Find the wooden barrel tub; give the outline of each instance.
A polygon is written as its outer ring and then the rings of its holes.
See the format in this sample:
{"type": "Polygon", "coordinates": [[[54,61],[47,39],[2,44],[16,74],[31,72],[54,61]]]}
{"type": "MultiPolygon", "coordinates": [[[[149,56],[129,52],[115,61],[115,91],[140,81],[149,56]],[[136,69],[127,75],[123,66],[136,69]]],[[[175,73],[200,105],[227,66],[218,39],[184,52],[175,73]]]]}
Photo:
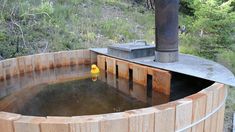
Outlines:
{"type": "MultiPolygon", "coordinates": [[[[227,88],[224,84],[215,83],[210,86],[194,94],[178,100],[161,105],[127,111],[123,112],[98,115],[63,117],[43,117],[29,116],[5,112],[4,111],[0,112],[0,131],[3,132],[221,132],[223,131],[225,104],[227,93],[227,88]]],[[[44,70],[59,67],[84,64],[89,65],[95,63],[102,69],[114,74],[118,74],[119,77],[129,79],[129,69],[132,69],[133,73],[133,81],[145,86],[147,85],[147,75],[153,75],[153,90],[166,94],[170,94],[171,73],[160,69],[152,68],[101,55],[95,53],[88,50],[77,50],[75,51],[67,51],[32,55],[19,57],[0,61],[0,80],[5,81],[12,77],[31,72],[44,70]]]]}

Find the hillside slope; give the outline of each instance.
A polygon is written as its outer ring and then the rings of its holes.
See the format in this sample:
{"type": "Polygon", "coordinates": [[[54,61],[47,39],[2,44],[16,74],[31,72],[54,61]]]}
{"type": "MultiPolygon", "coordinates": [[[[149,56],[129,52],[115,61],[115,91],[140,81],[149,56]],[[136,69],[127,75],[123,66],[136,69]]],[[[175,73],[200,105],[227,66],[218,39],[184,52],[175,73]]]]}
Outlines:
{"type": "Polygon", "coordinates": [[[1,6],[0,27],[0,55],[5,58],[17,56],[23,54],[30,54],[63,50],[68,50],[92,47],[103,47],[113,43],[128,42],[135,40],[144,39],[150,42],[154,41],[154,16],[153,12],[144,8],[144,6],[122,0],[71,0],[72,1],[56,0],[48,1],[44,0],[40,1],[34,0],[18,0],[20,1],[11,0],[13,1],[5,0],[1,6]]]}

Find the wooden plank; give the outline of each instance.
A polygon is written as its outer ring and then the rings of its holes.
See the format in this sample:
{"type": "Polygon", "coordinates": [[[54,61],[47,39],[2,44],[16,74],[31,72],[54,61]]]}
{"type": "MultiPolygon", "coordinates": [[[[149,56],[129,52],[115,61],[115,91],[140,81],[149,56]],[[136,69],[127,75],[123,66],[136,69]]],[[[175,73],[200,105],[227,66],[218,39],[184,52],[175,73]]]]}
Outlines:
{"type": "Polygon", "coordinates": [[[2,65],[2,61],[0,61],[0,81],[6,80],[5,79],[4,70],[2,65]]]}
{"type": "Polygon", "coordinates": [[[171,73],[168,71],[166,71],[154,68],[148,68],[148,74],[152,75],[150,74],[152,74],[153,78],[153,85],[152,83],[153,89],[154,91],[162,93],[168,95],[170,95],[171,89],[171,73]]]}
{"type": "Polygon", "coordinates": [[[49,62],[48,58],[49,60],[49,55],[47,54],[40,54],[41,58],[41,62],[40,66],[41,64],[41,69],[44,70],[49,69],[49,62]]]}
{"type": "Polygon", "coordinates": [[[147,74],[148,70],[146,66],[136,65],[138,64],[134,64],[132,65],[133,69],[133,82],[146,86],[147,86],[147,74]]]}
{"type": "Polygon", "coordinates": [[[61,58],[60,59],[63,67],[64,66],[70,66],[70,56],[69,52],[71,51],[61,51],[59,55],[60,55],[61,58]]]}
{"type": "Polygon", "coordinates": [[[129,116],[129,132],[154,132],[154,116],[155,116],[154,114],[156,110],[155,108],[144,108],[146,109],[141,109],[128,111],[126,112],[129,116]]]}
{"type": "Polygon", "coordinates": [[[34,56],[32,55],[28,56],[24,56],[25,64],[25,72],[30,72],[34,71],[34,63],[33,62],[34,56]]]}
{"type": "MultiPolygon", "coordinates": [[[[212,111],[216,109],[219,105],[219,94],[220,96],[219,91],[218,85],[213,85],[211,90],[213,90],[213,100],[212,107],[212,111]]],[[[218,116],[218,112],[214,114],[211,116],[211,131],[216,132],[217,128],[216,126],[217,124],[218,116]]]]}
{"type": "MultiPolygon", "coordinates": [[[[192,100],[188,99],[181,99],[175,102],[177,103],[176,107],[176,114],[175,125],[175,129],[176,131],[186,127],[190,125],[191,125],[192,121],[192,100]]],[[[183,132],[191,132],[191,128],[185,131],[183,132]]]]}
{"type": "MultiPolygon", "coordinates": [[[[211,113],[213,108],[212,109],[213,105],[213,91],[212,91],[209,89],[205,89],[199,92],[206,95],[206,109],[205,114],[207,115],[211,113]]],[[[204,132],[211,132],[211,118],[209,118],[205,120],[204,127],[204,132]]]]}
{"type": "Polygon", "coordinates": [[[75,53],[76,51],[76,56],[77,64],[80,65],[84,64],[84,59],[83,50],[76,50],[75,53]]]}
{"type": "Polygon", "coordinates": [[[35,71],[41,71],[42,70],[42,66],[41,63],[42,63],[41,59],[41,55],[37,54],[33,56],[34,72],[35,71]]]}
{"type": "Polygon", "coordinates": [[[96,52],[90,51],[91,63],[92,64],[96,64],[97,62],[97,56],[98,54],[96,52]]]}
{"type": "Polygon", "coordinates": [[[20,115],[18,114],[8,113],[4,112],[0,112],[0,130],[4,132],[14,132],[14,130],[13,121],[14,121],[20,118],[20,115]]]}
{"type": "Polygon", "coordinates": [[[221,84],[219,88],[219,102],[220,106],[222,103],[223,105],[218,112],[217,127],[217,132],[221,132],[223,131],[224,123],[225,106],[226,105],[224,101],[227,93],[227,87],[224,86],[226,85],[221,84]]]}
{"type": "Polygon", "coordinates": [[[225,103],[220,109],[218,112],[217,123],[216,129],[217,127],[216,132],[223,132],[224,130],[224,121],[225,107],[225,103]]]}
{"type": "Polygon", "coordinates": [[[118,72],[118,77],[125,78],[125,79],[129,79],[129,63],[127,61],[117,60],[118,72]]]}
{"type": "Polygon", "coordinates": [[[49,65],[46,67],[51,69],[55,67],[55,64],[54,53],[48,53],[46,54],[48,62],[47,64],[49,65]]]}
{"type": "MultiPolygon", "coordinates": [[[[206,116],[206,99],[207,99],[205,94],[201,93],[197,93],[188,97],[187,98],[191,99],[193,102],[192,118],[192,123],[194,123],[198,121],[204,117],[206,116]]],[[[203,132],[204,130],[204,121],[200,123],[195,126],[192,127],[192,132],[203,132]]]]}
{"type": "Polygon", "coordinates": [[[105,65],[106,61],[106,57],[102,55],[97,55],[97,64],[100,69],[105,71],[106,70],[105,65]]]}
{"type": "Polygon", "coordinates": [[[41,128],[41,132],[70,132],[70,124],[72,123],[72,119],[69,117],[47,117],[47,119],[40,124],[41,128]]]}
{"type": "Polygon", "coordinates": [[[61,53],[59,52],[55,52],[54,55],[54,59],[55,67],[57,67],[58,68],[63,66],[62,63],[63,65],[63,61],[61,57],[61,53]]]}
{"type": "Polygon", "coordinates": [[[91,63],[91,61],[90,50],[85,50],[84,48],[83,52],[84,64],[86,65],[90,65],[91,63]]]}
{"type": "Polygon", "coordinates": [[[14,126],[15,132],[40,132],[40,123],[46,120],[47,119],[43,117],[39,117],[25,116],[21,116],[21,118],[17,119],[19,120],[14,121],[14,126]]]}
{"type": "Polygon", "coordinates": [[[116,75],[116,59],[110,57],[106,57],[107,71],[108,72],[113,74],[116,75]]]}
{"type": "Polygon", "coordinates": [[[101,132],[129,132],[129,130],[128,117],[129,116],[124,113],[113,113],[111,114],[107,114],[103,115],[103,118],[100,123],[101,127],[101,132]]]}
{"type": "Polygon", "coordinates": [[[86,116],[72,117],[71,132],[100,132],[100,122],[103,118],[103,116],[99,115],[93,115],[91,116],[86,116]]]}
{"type": "Polygon", "coordinates": [[[73,66],[78,64],[77,58],[77,54],[76,53],[78,52],[74,51],[69,51],[66,53],[68,58],[67,57],[68,61],[68,65],[66,66],[73,66]]]}
{"type": "Polygon", "coordinates": [[[174,132],[175,130],[175,115],[176,111],[175,108],[176,104],[172,103],[167,103],[169,104],[165,104],[157,106],[156,107],[157,111],[155,113],[155,132],[174,132]]]}
{"type": "Polygon", "coordinates": [[[2,66],[4,70],[5,78],[8,79],[11,77],[15,76],[19,74],[19,71],[17,62],[16,58],[11,58],[13,59],[9,59],[2,61],[2,66]]]}
{"type": "Polygon", "coordinates": [[[17,60],[19,72],[19,74],[24,74],[25,72],[25,67],[26,69],[25,63],[25,61],[24,57],[18,57],[16,58],[17,60]]]}

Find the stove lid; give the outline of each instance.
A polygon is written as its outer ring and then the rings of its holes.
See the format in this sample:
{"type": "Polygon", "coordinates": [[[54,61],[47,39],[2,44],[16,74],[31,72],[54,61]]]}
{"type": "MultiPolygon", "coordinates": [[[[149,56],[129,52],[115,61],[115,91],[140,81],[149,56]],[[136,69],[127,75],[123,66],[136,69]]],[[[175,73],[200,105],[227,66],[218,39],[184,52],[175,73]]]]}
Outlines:
{"type": "Polygon", "coordinates": [[[94,48],[89,50],[91,50],[91,51],[108,56],[109,56],[124,60],[139,64],[162,69],[170,71],[188,75],[204,79],[221,83],[232,86],[235,86],[235,78],[232,72],[222,65],[212,61],[198,57],[190,55],[182,54],[179,55],[179,60],[178,62],[170,63],[165,63],[155,62],[154,60],[154,56],[134,59],[127,59],[114,56],[108,54],[108,52],[107,48],[94,48]]]}
{"type": "Polygon", "coordinates": [[[153,45],[147,44],[147,42],[143,40],[136,40],[138,41],[134,41],[133,43],[117,44],[112,45],[108,46],[108,49],[113,49],[117,50],[130,52],[134,50],[145,49],[149,49],[154,48],[155,50],[155,46],[153,45]]]}

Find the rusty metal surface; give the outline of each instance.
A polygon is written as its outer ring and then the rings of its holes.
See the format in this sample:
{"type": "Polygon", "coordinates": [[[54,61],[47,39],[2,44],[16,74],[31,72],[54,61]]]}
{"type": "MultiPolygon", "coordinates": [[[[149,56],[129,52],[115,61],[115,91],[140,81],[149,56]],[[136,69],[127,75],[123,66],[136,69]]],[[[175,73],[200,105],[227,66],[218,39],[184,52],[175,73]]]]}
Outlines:
{"type": "Polygon", "coordinates": [[[190,55],[182,54],[179,55],[179,60],[178,62],[170,63],[166,63],[154,62],[154,56],[135,59],[127,59],[121,58],[107,54],[107,48],[92,48],[94,49],[90,49],[90,50],[100,54],[102,54],[113,57],[128,61],[135,63],[166,70],[170,71],[184,74],[200,78],[217,82],[222,83],[228,85],[235,86],[235,78],[233,74],[233,73],[223,66],[222,65],[212,61],[190,55]]]}

